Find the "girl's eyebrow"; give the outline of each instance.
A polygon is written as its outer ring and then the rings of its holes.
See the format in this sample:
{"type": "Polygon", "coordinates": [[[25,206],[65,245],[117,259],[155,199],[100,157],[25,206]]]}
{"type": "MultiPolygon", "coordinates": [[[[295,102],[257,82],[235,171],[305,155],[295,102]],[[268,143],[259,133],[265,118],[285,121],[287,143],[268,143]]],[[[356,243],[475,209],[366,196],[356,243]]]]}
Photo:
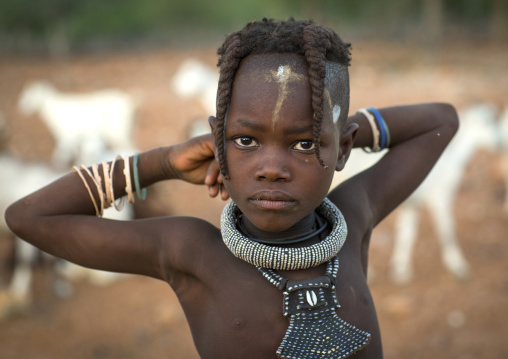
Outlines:
{"type": "Polygon", "coordinates": [[[304,133],[313,132],[313,128],[314,129],[312,124],[303,126],[294,125],[289,131],[285,131],[291,133],[300,134],[304,133]]]}
{"type": "Polygon", "coordinates": [[[237,128],[235,127],[242,128],[248,128],[261,131],[264,130],[264,126],[258,122],[242,118],[240,118],[230,125],[231,128],[237,128]]]}
{"type": "MultiPolygon", "coordinates": [[[[234,123],[228,124],[230,127],[234,129],[247,128],[259,131],[264,131],[267,129],[263,125],[258,122],[242,118],[238,118],[234,123]]],[[[313,125],[311,124],[305,125],[303,126],[296,124],[287,129],[284,129],[284,133],[295,134],[301,134],[311,132],[313,132],[313,125]]]]}

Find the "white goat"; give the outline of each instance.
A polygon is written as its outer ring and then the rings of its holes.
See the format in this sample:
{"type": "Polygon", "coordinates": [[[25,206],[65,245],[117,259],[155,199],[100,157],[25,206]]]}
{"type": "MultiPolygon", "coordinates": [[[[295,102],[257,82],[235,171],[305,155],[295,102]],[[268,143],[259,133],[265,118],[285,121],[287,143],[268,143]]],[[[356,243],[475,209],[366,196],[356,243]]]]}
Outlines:
{"type": "MultiPolygon", "coordinates": [[[[391,260],[391,276],[393,281],[400,284],[407,283],[413,278],[413,270],[411,258],[418,227],[418,217],[423,207],[428,207],[437,231],[442,253],[442,259],[446,268],[458,278],[463,279],[468,277],[470,269],[457,240],[454,225],[453,205],[460,183],[462,176],[468,161],[478,148],[495,149],[497,125],[495,119],[495,110],[492,106],[483,104],[470,107],[460,115],[460,129],[425,180],[417,189],[397,210],[396,229],[393,254],[391,260]]],[[[354,149],[344,171],[337,172],[334,181],[335,185],[367,168],[376,162],[382,157],[384,153],[366,154],[362,150],[354,149]]]]}
{"type": "Polygon", "coordinates": [[[176,94],[184,98],[197,98],[207,113],[207,115],[215,115],[216,111],[216,102],[217,86],[219,78],[219,73],[209,66],[194,58],[189,58],[181,63],[171,81],[171,88],[176,94]]]}
{"type": "MultiPolygon", "coordinates": [[[[36,190],[60,177],[64,173],[55,170],[42,163],[28,163],[7,152],[1,152],[0,157],[0,207],[0,211],[4,213],[8,205],[18,199],[36,190]]],[[[16,237],[15,242],[15,264],[12,277],[6,290],[0,292],[0,318],[9,314],[10,310],[25,308],[31,302],[32,275],[34,262],[42,252],[30,244],[16,237]]],[[[44,255],[53,261],[54,289],[56,294],[62,297],[70,295],[72,288],[68,280],[81,280],[85,279],[94,284],[103,285],[119,278],[120,274],[87,269],[62,260],[58,260],[46,254],[44,255]]],[[[111,208],[105,211],[104,217],[119,220],[128,220],[135,217],[132,206],[126,206],[120,213],[111,208]]],[[[0,220],[0,228],[4,231],[8,230],[3,215],[0,220]]]]}
{"type": "Polygon", "coordinates": [[[67,93],[62,93],[49,83],[44,81],[30,83],[22,92],[18,104],[20,110],[27,115],[38,113],[48,127],[56,142],[55,149],[53,153],[53,161],[57,168],[68,168],[69,164],[75,161],[81,144],[89,136],[97,136],[112,149],[127,148],[132,148],[132,131],[135,117],[136,101],[127,93],[117,90],[103,90],[87,94],[67,93]]]}
{"type": "Polygon", "coordinates": [[[508,105],[504,110],[503,114],[502,114],[499,122],[501,139],[501,154],[504,177],[505,189],[504,196],[504,203],[503,208],[506,215],[508,215],[508,105]]]}

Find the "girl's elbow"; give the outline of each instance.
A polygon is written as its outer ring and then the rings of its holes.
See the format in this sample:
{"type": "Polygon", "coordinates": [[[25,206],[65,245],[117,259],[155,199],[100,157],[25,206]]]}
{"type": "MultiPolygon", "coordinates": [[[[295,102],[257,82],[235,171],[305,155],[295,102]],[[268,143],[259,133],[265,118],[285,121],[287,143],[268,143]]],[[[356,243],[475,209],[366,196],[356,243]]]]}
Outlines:
{"type": "Polygon", "coordinates": [[[446,131],[448,133],[452,136],[458,131],[459,127],[459,117],[457,112],[454,106],[450,104],[446,103],[437,103],[436,114],[439,119],[441,125],[446,131]]]}
{"type": "Polygon", "coordinates": [[[26,210],[25,212],[19,202],[19,201],[12,204],[5,210],[4,217],[6,224],[10,231],[19,236],[21,236],[22,229],[29,223],[25,217],[26,210]]]}

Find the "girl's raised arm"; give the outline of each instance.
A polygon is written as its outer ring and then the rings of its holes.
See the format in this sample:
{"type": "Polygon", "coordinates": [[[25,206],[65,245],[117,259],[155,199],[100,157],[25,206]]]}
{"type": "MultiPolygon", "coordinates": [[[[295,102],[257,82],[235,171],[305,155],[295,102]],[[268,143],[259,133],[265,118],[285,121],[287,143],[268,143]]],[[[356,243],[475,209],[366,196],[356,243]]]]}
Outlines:
{"type": "Polygon", "coordinates": [[[214,157],[211,136],[205,135],[174,146],[163,147],[142,153],[136,156],[122,158],[112,162],[99,164],[88,169],[83,167],[62,177],[49,185],[17,201],[6,210],[5,216],[8,226],[16,235],[49,253],[87,267],[106,270],[143,274],[155,277],[162,277],[159,261],[163,237],[177,240],[189,235],[189,230],[184,230],[188,223],[199,220],[188,218],[165,218],[125,221],[117,221],[100,218],[97,214],[101,212],[101,208],[113,203],[112,199],[128,196],[135,196],[136,188],[143,188],[159,181],[171,179],[180,179],[197,184],[208,184],[214,194],[221,181],[214,157]]]}
{"type": "Polygon", "coordinates": [[[426,177],[458,129],[458,117],[455,109],[451,105],[440,103],[423,104],[383,108],[378,110],[372,109],[367,113],[360,111],[348,118],[345,128],[352,123],[357,123],[359,127],[354,142],[354,147],[376,147],[375,143],[383,143],[385,147],[389,149],[384,157],[373,166],[337,187],[330,195],[331,200],[341,201],[348,200],[348,206],[357,207],[359,215],[364,216],[368,213],[371,229],[384,218],[414,191],[426,177]],[[377,115],[381,117],[385,125],[376,121],[377,115]]]}

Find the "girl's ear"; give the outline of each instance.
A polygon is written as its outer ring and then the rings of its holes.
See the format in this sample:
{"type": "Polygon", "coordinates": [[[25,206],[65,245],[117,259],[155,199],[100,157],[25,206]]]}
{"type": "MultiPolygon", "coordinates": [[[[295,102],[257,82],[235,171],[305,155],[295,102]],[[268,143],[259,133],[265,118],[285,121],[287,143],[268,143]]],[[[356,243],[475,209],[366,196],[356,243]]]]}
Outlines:
{"type": "Polygon", "coordinates": [[[213,144],[213,146],[215,157],[217,160],[217,155],[216,136],[216,117],[212,116],[211,115],[208,119],[209,124],[211,128],[213,144]]]}
{"type": "Polygon", "coordinates": [[[337,161],[335,168],[336,171],[341,171],[344,167],[348,159],[356,137],[358,130],[359,126],[355,123],[351,123],[348,127],[343,130],[339,142],[339,153],[337,161]]]}
{"type": "Polygon", "coordinates": [[[208,121],[212,131],[212,135],[213,134],[215,133],[216,125],[216,118],[213,116],[209,116],[208,121]]]}

